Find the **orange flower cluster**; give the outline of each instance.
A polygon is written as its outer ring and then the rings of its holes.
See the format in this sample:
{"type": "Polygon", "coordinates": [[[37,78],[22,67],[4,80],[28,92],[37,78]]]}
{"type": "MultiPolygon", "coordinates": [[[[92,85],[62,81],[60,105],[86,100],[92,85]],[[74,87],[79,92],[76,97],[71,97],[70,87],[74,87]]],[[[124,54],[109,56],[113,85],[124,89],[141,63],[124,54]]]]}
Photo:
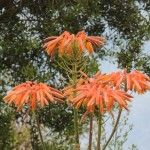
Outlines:
{"type": "Polygon", "coordinates": [[[122,84],[125,80],[126,78],[125,74],[123,72],[119,71],[118,72],[114,72],[110,74],[106,75],[109,77],[110,81],[109,85],[115,87],[115,89],[120,89],[124,88],[122,84]]]}
{"type": "Polygon", "coordinates": [[[106,39],[101,37],[95,36],[87,36],[84,31],[81,31],[76,34],[78,35],[70,34],[69,32],[65,31],[64,33],[57,37],[58,36],[52,36],[45,39],[43,40],[47,42],[43,47],[44,48],[45,48],[47,53],[53,58],[56,51],[57,49],[58,51],[59,56],[63,56],[61,55],[66,54],[69,56],[70,56],[72,48],[74,48],[74,46],[77,46],[79,50],[83,51],[83,52],[87,50],[91,56],[93,53],[93,46],[102,46],[104,45],[103,41],[106,39]]]}
{"type": "Polygon", "coordinates": [[[139,94],[143,94],[144,93],[148,90],[150,90],[150,86],[149,81],[150,83],[150,78],[147,76],[138,71],[137,70],[130,73],[127,73],[126,70],[123,72],[119,71],[119,72],[109,74],[108,76],[111,81],[110,84],[110,86],[114,86],[117,88],[115,89],[120,89],[122,87],[121,83],[126,83],[126,86],[127,90],[133,90],[139,94]]]}
{"type": "Polygon", "coordinates": [[[78,109],[81,105],[86,106],[87,110],[83,116],[82,117],[81,121],[84,119],[89,112],[94,112],[95,106],[97,106],[98,107],[101,114],[103,114],[105,110],[106,111],[110,112],[112,115],[112,110],[114,107],[114,103],[117,102],[121,108],[122,107],[123,107],[128,110],[127,105],[127,101],[131,102],[131,98],[133,98],[132,96],[125,92],[120,90],[113,89],[110,85],[110,80],[112,83],[112,79],[107,75],[98,75],[101,73],[99,72],[92,78],[80,79],[80,83],[78,83],[76,89],[74,89],[71,87],[64,89],[64,96],[69,97],[69,98],[72,97],[73,93],[76,92],[75,96],[71,101],[76,108],[78,109]]]}
{"type": "Polygon", "coordinates": [[[41,83],[33,82],[29,81],[25,83],[23,83],[13,88],[13,90],[7,94],[4,98],[8,103],[9,104],[10,104],[14,103],[16,107],[18,107],[17,111],[21,110],[24,104],[25,104],[29,105],[29,109],[36,109],[39,104],[42,108],[45,104],[48,105],[49,103],[49,99],[52,102],[56,101],[62,103],[63,101],[59,98],[63,98],[63,97],[62,93],[55,89],[45,84],[41,83]]]}
{"type": "Polygon", "coordinates": [[[147,76],[136,70],[136,71],[129,73],[126,75],[127,89],[129,90],[133,90],[134,88],[134,91],[140,93],[138,94],[142,94],[144,93],[148,90],[150,90],[150,86],[149,81],[150,83],[150,78],[147,77],[147,76]]]}

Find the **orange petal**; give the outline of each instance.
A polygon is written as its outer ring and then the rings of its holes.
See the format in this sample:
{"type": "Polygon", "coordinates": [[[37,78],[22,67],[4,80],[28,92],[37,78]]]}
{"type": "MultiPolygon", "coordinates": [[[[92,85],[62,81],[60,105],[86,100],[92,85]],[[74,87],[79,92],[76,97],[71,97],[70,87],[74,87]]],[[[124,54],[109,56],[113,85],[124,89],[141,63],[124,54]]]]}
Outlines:
{"type": "Polygon", "coordinates": [[[49,86],[50,90],[51,90],[56,92],[62,94],[61,92],[54,88],[50,87],[49,86]]]}
{"type": "Polygon", "coordinates": [[[88,76],[84,73],[85,72],[79,71],[83,76],[87,78],[88,76]]]}
{"type": "Polygon", "coordinates": [[[60,103],[64,103],[64,101],[58,98],[54,97],[54,100],[60,103]]]}
{"type": "MultiPolygon", "coordinates": [[[[32,107],[32,109],[36,109],[36,97],[35,93],[34,93],[31,99],[32,107]]],[[[42,108],[44,105],[42,101],[41,104],[42,108]]]]}
{"type": "Polygon", "coordinates": [[[50,105],[49,104],[46,98],[44,96],[44,102],[46,105],[50,105]]]}
{"type": "Polygon", "coordinates": [[[126,76],[127,82],[127,88],[128,90],[132,90],[132,84],[130,75],[128,75],[126,76]]]}
{"type": "Polygon", "coordinates": [[[9,99],[12,95],[15,95],[15,91],[12,91],[8,93],[3,99],[5,100],[9,99]]]}
{"type": "Polygon", "coordinates": [[[100,70],[93,76],[95,77],[99,76],[101,72],[100,70]]]}
{"type": "Polygon", "coordinates": [[[52,37],[45,38],[44,41],[49,41],[57,38],[57,36],[50,36],[52,37]]]}
{"type": "Polygon", "coordinates": [[[98,45],[102,45],[103,46],[105,44],[97,39],[93,38],[87,36],[86,39],[86,40],[96,44],[98,45]]]}
{"type": "Polygon", "coordinates": [[[93,53],[93,48],[91,43],[89,42],[87,42],[86,45],[86,47],[90,55],[91,57],[93,53]]]}
{"type": "Polygon", "coordinates": [[[59,98],[63,98],[63,95],[57,92],[53,91],[52,90],[52,94],[55,96],[59,98]]]}
{"type": "Polygon", "coordinates": [[[135,90],[139,91],[142,90],[140,85],[136,80],[135,78],[131,79],[133,80],[135,86],[135,90]]]}
{"type": "Polygon", "coordinates": [[[64,38],[62,37],[58,37],[58,38],[45,44],[43,47],[44,48],[48,47],[53,44],[55,44],[64,38]]]}
{"type": "Polygon", "coordinates": [[[54,100],[53,96],[46,91],[44,91],[44,92],[51,102],[55,101],[54,100]]]}
{"type": "Polygon", "coordinates": [[[87,105],[88,106],[90,106],[94,104],[95,102],[95,100],[96,96],[94,94],[93,96],[89,101],[87,105]]]}
{"type": "Polygon", "coordinates": [[[81,105],[83,101],[84,100],[82,100],[78,102],[76,106],[76,109],[78,109],[81,105]]]}
{"type": "Polygon", "coordinates": [[[82,117],[80,121],[81,124],[82,122],[85,118],[89,112],[89,110],[87,110],[82,117]]]}
{"type": "Polygon", "coordinates": [[[94,36],[90,36],[88,37],[93,38],[103,41],[107,40],[106,39],[102,37],[94,36]]]}
{"type": "Polygon", "coordinates": [[[80,36],[78,39],[79,40],[79,44],[82,51],[83,50],[84,52],[85,48],[85,47],[81,38],[80,36]]]}
{"type": "Polygon", "coordinates": [[[25,94],[21,100],[20,106],[21,105],[25,102],[25,101],[28,95],[30,94],[31,90],[28,90],[25,94]]]}
{"type": "Polygon", "coordinates": [[[102,95],[100,95],[99,100],[99,108],[102,115],[104,111],[103,105],[103,102],[102,95]]]}
{"type": "Polygon", "coordinates": [[[8,104],[9,104],[13,103],[16,98],[16,95],[13,95],[9,101],[8,104]]]}
{"type": "Polygon", "coordinates": [[[87,94],[83,93],[77,96],[77,97],[73,99],[73,106],[77,104],[80,100],[85,98],[87,96],[85,95],[87,94]]]}

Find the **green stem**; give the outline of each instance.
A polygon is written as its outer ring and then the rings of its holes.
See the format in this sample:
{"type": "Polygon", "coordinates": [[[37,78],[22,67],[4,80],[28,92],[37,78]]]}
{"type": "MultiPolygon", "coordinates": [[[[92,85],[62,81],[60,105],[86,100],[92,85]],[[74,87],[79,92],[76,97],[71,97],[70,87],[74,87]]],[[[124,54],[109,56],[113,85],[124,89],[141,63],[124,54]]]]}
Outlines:
{"type": "Polygon", "coordinates": [[[119,123],[122,111],[122,108],[120,108],[116,122],[111,134],[109,138],[104,146],[102,150],[105,150],[112,138],[114,134],[117,129],[117,127],[119,123]]]}
{"type": "Polygon", "coordinates": [[[101,143],[101,132],[102,120],[102,116],[99,112],[98,123],[98,135],[97,146],[97,150],[101,150],[100,141],[101,143]]]}
{"type": "Polygon", "coordinates": [[[88,150],[91,150],[92,146],[92,134],[93,130],[92,132],[93,126],[93,115],[94,114],[90,113],[90,124],[89,137],[89,143],[88,150]]]}
{"type": "MultiPolygon", "coordinates": [[[[78,111],[75,107],[74,109],[74,123],[75,137],[76,146],[76,150],[79,150],[80,148],[79,140],[79,136],[78,121],[78,111]]],[[[72,76],[74,84],[74,88],[76,88],[77,76],[77,67],[76,62],[73,66],[73,72],[72,76]]],[[[76,91],[74,94],[74,98],[76,95],[76,91]]]]}
{"type": "Polygon", "coordinates": [[[43,140],[42,133],[41,132],[40,125],[38,117],[38,113],[37,110],[34,110],[33,113],[37,124],[37,128],[39,133],[42,146],[43,150],[46,150],[45,147],[43,140]]]}
{"type": "Polygon", "coordinates": [[[76,108],[74,108],[74,123],[75,137],[75,141],[77,145],[76,144],[76,149],[79,149],[79,133],[78,129],[79,131],[78,126],[78,112],[76,108]]]}

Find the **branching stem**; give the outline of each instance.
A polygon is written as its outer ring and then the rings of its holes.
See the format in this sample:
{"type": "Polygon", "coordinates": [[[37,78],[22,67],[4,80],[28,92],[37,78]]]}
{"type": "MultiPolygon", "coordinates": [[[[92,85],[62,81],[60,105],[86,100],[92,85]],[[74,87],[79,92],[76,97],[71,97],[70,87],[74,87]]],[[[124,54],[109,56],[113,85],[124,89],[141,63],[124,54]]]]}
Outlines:
{"type": "Polygon", "coordinates": [[[120,119],[122,111],[122,107],[121,109],[120,107],[117,119],[115,125],[109,138],[104,146],[102,150],[105,150],[112,138],[114,134],[117,129],[120,119]]]}
{"type": "MultiPolygon", "coordinates": [[[[79,150],[80,148],[79,140],[79,136],[78,121],[78,112],[76,108],[74,108],[74,123],[75,137],[76,146],[76,150],[79,150]]],[[[74,63],[73,70],[73,74],[72,75],[73,81],[74,83],[73,82],[74,88],[75,89],[76,88],[77,76],[77,67],[76,63],[74,63]]],[[[76,91],[74,94],[74,98],[76,95],[76,91]]]]}
{"type": "Polygon", "coordinates": [[[100,141],[101,143],[101,132],[102,120],[102,116],[99,112],[98,123],[98,135],[97,146],[97,150],[101,150],[100,141]]]}
{"type": "Polygon", "coordinates": [[[42,133],[41,132],[40,125],[38,117],[38,113],[37,110],[33,110],[33,114],[35,118],[37,124],[37,128],[39,133],[42,146],[43,150],[46,150],[45,147],[43,140],[42,133]]]}
{"type": "Polygon", "coordinates": [[[90,124],[89,137],[89,143],[88,150],[91,150],[92,146],[92,135],[93,129],[92,131],[93,127],[93,113],[90,113],[90,124]]]}

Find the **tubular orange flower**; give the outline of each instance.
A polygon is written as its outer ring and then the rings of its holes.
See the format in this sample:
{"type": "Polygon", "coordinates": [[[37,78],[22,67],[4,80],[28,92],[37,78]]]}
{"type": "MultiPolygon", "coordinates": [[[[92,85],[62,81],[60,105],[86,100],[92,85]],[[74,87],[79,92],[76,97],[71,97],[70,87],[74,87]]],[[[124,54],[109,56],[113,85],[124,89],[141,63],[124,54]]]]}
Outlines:
{"type": "Polygon", "coordinates": [[[110,86],[115,86],[116,90],[117,89],[123,88],[122,87],[121,83],[125,83],[127,88],[127,90],[134,90],[134,91],[139,93],[137,94],[142,94],[148,90],[150,90],[150,86],[149,81],[150,83],[150,78],[142,73],[138,71],[137,70],[129,73],[126,73],[126,68],[124,72],[121,72],[121,71],[109,74],[108,77],[111,81],[110,82],[110,86]]]}
{"type": "Polygon", "coordinates": [[[77,40],[80,46],[80,49],[83,51],[88,50],[89,54],[92,55],[93,53],[93,46],[102,46],[105,44],[101,41],[105,41],[105,38],[100,37],[96,36],[87,36],[84,31],[81,31],[77,33],[76,38],[76,42],[77,40]]]}
{"type": "MultiPolygon", "coordinates": [[[[132,96],[125,92],[120,90],[114,89],[113,88],[109,86],[112,79],[107,75],[98,75],[101,73],[99,72],[93,77],[95,78],[89,78],[87,77],[83,82],[83,78],[81,84],[78,83],[76,89],[66,88],[65,92],[64,92],[66,97],[71,97],[69,96],[73,95],[73,92],[76,92],[76,96],[74,99],[73,96],[71,101],[73,104],[73,106],[76,106],[77,110],[81,105],[86,106],[87,110],[83,116],[82,117],[81,121],[84,119],[89,112],[94,112],[95,107],[96,105],[99,109],[101,114],[103,114],[105,110],[106,111],[110,112],[112,115],[112,109],[114,108],[114,104],[115,102],[119,104],[120,107],[123,107],[128,110],[127,105],[127,101],[131,102],[131,100],[129,99],[133,98],[132,96]]],[[[84,74],[84,76],[88,76],[86,75],[84,74]]]]}
{"type": "Polygon", "coordinates": [[[130,90],[135,90],[133,91],[140,93],[138,94],[142,94],[148,90],[150,90],[150,86],[149,81],[150,83],[150,78],[140,72],[136,70],[136,71],[129,73],[126,75],[127,89],[130,90]]]}
{"type": "Polygon", "coordinates": [[[62,93],[55,89],[43,83],[39,83],[39,84],[36,82],[27,81],[26,83],[23,83],[13,88],[13,90],[6,95],[3,99],[9,103],[7,104],[11,104],[14,103],[17,108],[17,111],[21,110],[24,104],[30,105],[29,106],[29,110],[33,110],[37,108],[39,106],[44,107],[45,103],[47,106],[49,103],[48,101],[54,102],[55,101],[62,103],[64,101],[59,98],[63,98],[63,97],[62,93]]]}
{"type": "Polygon", "coordinates": [[[125,81],[125,74],[120,71],[116,72],[114,74],[114,72],[108,75],[111,79],[110,84],[110,86],[115,86],[116,89],[120,89],[121,87],[121,83],[125,81]]]}
{"type": "Polygon", "coordinates": [[[69,56],[71,54],[71,50],[75,48],[75,46],[77,46],[77,50],[81,50],[79,51],[83,52],[87,50],[91,56],[93,53],[93,46],[102,46],[105,44],[101,41],[103,41],[106,39],[101,37],[95,36],[87,36],[84,31],[82,31],[78,32],[76,36],[73,34],[68,33],[70,32],[65,31],[64,33],[57,37],[58,36],[52,36],[45,39],[43,40],[47,42],[43,47],[44,48],[45,48],[47,53],[53,58],[56,51],[58,50],[58,55],[61,56],[64,54],[67,54],[69,56]]]}

